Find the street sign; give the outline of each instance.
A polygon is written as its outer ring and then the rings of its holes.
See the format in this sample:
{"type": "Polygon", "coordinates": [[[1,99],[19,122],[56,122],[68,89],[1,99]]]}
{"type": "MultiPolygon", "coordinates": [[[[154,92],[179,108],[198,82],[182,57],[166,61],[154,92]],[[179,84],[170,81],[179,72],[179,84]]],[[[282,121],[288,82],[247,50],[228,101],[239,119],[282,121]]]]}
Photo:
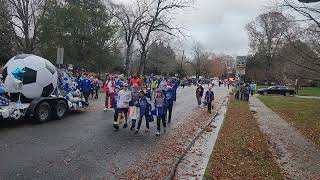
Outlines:
{"type": "Polygon", "coordinates": [[[57,63],[58,65],[62,65],[63,63],[64,49],[65,48],[57,48],[57,63]]]}

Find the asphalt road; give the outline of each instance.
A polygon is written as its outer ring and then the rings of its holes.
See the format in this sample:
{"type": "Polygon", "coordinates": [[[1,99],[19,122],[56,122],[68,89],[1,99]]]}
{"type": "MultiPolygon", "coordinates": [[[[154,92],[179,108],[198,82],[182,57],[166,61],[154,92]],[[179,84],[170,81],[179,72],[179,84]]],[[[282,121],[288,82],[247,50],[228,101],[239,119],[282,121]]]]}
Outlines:
{"type": "MultiPolygon", "coordinates": [[[[141,132],[136,136],[129,129],[125,129],[115,132],[113,128],[113,114],[111,111],[103,112],[103,96],[101,99],[92,103],[92,107],[85,112],[77,112],[71,113],[61,120],[57,120],[42,124],[35,124],[28,120],[22,120],[15,122],[10,122],[6,121],[0,122],[0,180],[5,179],[35,179],[43,180],[48,179],[52,180],[59,179],[118,179],[121,174],[126,171],[129,163],[143,157],[144,152],[152,151],[154,146],[158,141],[158,137],[155,136],[156,123],[151,123],[151,132],[144,132],[145,125],[143,121],[141,132]]],[[[194,86],[183,89],[179,89],[177,101],[174,107],[173,120],[171,127],[184,122],[185,117],[197,108],[196,101],[194,93],[196,88],[194,86]]],[[[226,95],[226,89],[216,87],[214,90],[218,98],[226,95]]],[[[167,138],[164,135],[159,138],[167,138]]],[[[167,132],[170,133],[170,126],[167,132]]]]}

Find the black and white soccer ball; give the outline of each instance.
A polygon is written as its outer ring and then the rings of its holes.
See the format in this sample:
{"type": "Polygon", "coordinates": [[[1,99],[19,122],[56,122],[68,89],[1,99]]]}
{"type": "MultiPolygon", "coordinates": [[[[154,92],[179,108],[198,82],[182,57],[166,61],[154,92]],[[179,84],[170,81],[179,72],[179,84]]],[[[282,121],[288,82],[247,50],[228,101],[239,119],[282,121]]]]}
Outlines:
{"type": "Polygon", "coordinates": [[[32,99],[42,97],[46,97],[50,96],[57,86],[58,74],[56,67],[49,61],[41,57],[35,55],[29,54],[21,54],[14,57],[7,62],[3,69],[2,73],[5,89],[6,87],[7,92],[11,94],[11,96],[16,96],[21,92],[22,98],[28,99],[32,99]],[[24,68],[25,72],[22,81],[22,88],[20,82],[20,86],[19,84],[12,74],[12,72],[17,68],[24,68]]]}

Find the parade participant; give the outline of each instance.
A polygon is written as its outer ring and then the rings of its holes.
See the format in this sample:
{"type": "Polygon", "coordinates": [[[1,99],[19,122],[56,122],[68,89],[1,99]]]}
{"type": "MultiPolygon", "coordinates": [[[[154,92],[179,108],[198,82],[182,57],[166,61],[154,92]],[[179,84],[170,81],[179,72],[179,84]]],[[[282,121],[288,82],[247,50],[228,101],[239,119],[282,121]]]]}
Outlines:
{"type": "Polygon", "coordinates": [[[150,99],[146,96],[143,90],[141,90],[140,93],[138,103],[137,105],[140,109],[140,115],[137,128],[135,132],[135,134],[139,134],[138,133],[140,129],[143,118],[144,116],[145,118],[146,124],[146,128],[147,128],[146,132],[149,132],[149,122],[147,118],[147,114],[148,116],[151,109],[150,99]]]}
{"type": "Polygon", "coordinates": [[[118,101],[119,98],[118,93],[120,91],[120,87],[118,86],[116,86],[114,90],[114,94],[115,96],[112,103],[114,104],[114,127],[117,131],[119,128],[118,121],[118,117],[119,113],[118,112],[117,105],[116,105],[118,101]]]}
{"type": "Polygon", "coordinates": [[[172,85],[169,84],[167,87],[167,91],[165,92],[166,104],[167,109],[166,111],[166,115],[168,111],[169,114],[168,115],[168,123],[171,123],[172,112],[174,99],[174,93],[172,85]]]}
{"type": "Polygon", "coordinates": [[[115,85],[118,86],[123,87],[124,82],[123,82],[119,76],[115,76],[114,81],[115,81],[115,85]]]}
{"type": "Polygon", "coordinates": [[[82,77],[80,73],[78,73],[78,75],[75,81],[77,83],[77,87],[76,87],[79,91],[81,89],[81,85],[82,77]]]}
{"type": "Polygon", "coordinates": [[[124,123],[123,128],[127,128],[128,114],[129,103],[131,100],[131,93],[128,89],[128,85],[127,83],[123,83],[123,89],[119,91],[118,96],[117,103],[118,119],[116,125],[115,123],[115,128],[119,128],[120,121],[123,117],[125,120],[125,125],[124,123]]]}
{"type": "Polygon", "coordinates": [[[81,92],[83,93],[85,100],[86,104],[89,105],[88,98],[89,98],[92,85],[91,81],[89,80],[88,75],[89,74],[85,73],[83,79],[81,81],[81,92]]]}
{"type": "Polygon", "coordinates": [[[196,90],[196,96],[198,105],[200,108],[201,102],[201,100],[203,96],[204,90],[204,89],[199,83],[198,86],[196,90]]]}
{"type": "Polygon", "coordinates": [[[151,83],[152,97],[153,98],[157,97],[156,96],[156,90],[158,86],[158,82],[157,79],[154,78],[151,83]]]}
{"type": "Polygon", "coordinates": [[[142,87],[142,83],[138,76],[137,77],[136,73],[130,81],[130,87],[131,87],[135,84],[137,84],[140,90],[142,87]]]}
{"type": "Polygon", "coordinates": [[[91,100],[92,99],[94,98],[95,88],[95,80],[93,76],[94,75],[90,75],[89,79],[90,79],[92,85],[91,88],[90,92],[91,96],[91,100]]]}
{"type": "MultiPolygon", "coordinates": [[[[140,94],[139,89],[137,85],[134,85],[131,89],[131,97],[132,97],[130,102],[129,105],[132,108],[137,108],[138,110],[138,107],[136,107],[139,101],[140,94]]],[[[132,124],[130,130],[133,130],[135,128],[137,117],[133,118],[132,119],[132,124]]],[[[138,111],[137,109],[136,113],[138,111]]]]}
{"type": "Polygon", "coordinates": [[[158,90],[157,93],[157,95],[155,99],[155,110],[154,115],[158,116],[157,117],[157,129],[156,136],[160,136],[161,125],[161,121],[164,128],[164,133],[166,130],[166,99],[162,92],[162,90],[158,90]]]}
{"type": "Polygon", "coordinates": [[[116,84],[115,84],[113,76],[109,76],[109,78],[105,84],[104,87],[104,91],[106,92],[105,107],[104,111],[108,110],[112,110],[110,109],[113,108],[115,104],[112,102],[114,102],[115,94],[115,88],[116,84]]]}
{"type": "Polygon", "coordinates": [[[166,78],[163,78],[159,85],[159,89],[162,90],[163,95],[167,89],[167,82],[166,78]]]}
{"type": "Polygon", "coordinates": [[[176,102],[177,93],[177,89],[178,89],[180,83],[179,82],[177,79],[174,79],[173,82],[173,89],[172,87],[173,93],[173,101],[176,102]]]}
{"type": "Polygon", "coordinates": [[[207,103],[208,111],[210,113],[211,113],[213,105],[214,99],[214,94],[212,90],[212,87],[209,87],[209,88],[205,95],[205,99],[207,103]]]}

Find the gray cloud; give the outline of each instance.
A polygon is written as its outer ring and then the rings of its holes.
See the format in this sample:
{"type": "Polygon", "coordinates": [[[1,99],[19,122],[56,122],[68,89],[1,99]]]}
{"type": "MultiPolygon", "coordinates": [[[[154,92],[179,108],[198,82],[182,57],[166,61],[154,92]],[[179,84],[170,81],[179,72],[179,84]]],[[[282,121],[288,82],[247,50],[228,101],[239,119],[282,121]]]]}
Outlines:
{"type": "MultiPolygon", "coordinates": [[[[176,24],[183,24],[187,31],[187,34],[191,36],[192,40],[185,41],[182,46],[180,45],[179,49],[185,49],[190,52],[192,45],[192,41],[199,41],[204,47],[206,49],[216,53],[226,53],[234,55],[242,54],[246,54],[248,50],[248,37],[244,26],[251,21],[262,12],[264,5],[267,5],[271,1],[265,0],[197,0],[194,6],[195,8],[186,10],[182,12],[178,12],[174,15],[176,19],[176,24]]],[[[119,0],[123,2],[129,2],[132,0],[119,0]]]]}

